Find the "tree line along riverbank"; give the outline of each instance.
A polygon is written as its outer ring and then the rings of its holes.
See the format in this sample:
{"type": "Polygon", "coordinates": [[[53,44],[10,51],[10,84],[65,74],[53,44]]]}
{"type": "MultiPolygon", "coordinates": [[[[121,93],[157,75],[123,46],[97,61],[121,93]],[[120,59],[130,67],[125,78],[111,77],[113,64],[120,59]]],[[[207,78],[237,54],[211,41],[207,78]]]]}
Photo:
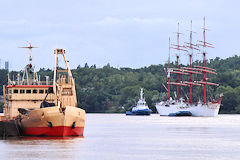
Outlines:
{"type": "MultiPolygon", "coordinates": [[[[76,69],[72,69],[72,73],[75,80],[78,102],[78,106],[84,109],[88,112],[95,113],[114,113],[124,112],[136,103],[139,97],[140,88],[144,88],[145,98],[150,108],[155,112],[155,103],[167,99],[167,93],[162,84],[163,82],[166,86],[166,76],[164,68],[167,68],[167,64],[152,65],[150,66],[137,69],[127,68],[117,68],[111,67],[109,63],[106,66],[99,68],[94,65],[88,65],[87,63],[83,66],[79,65],[76,69]]],[[[217,98],[221,92],[224,94],[220,111],[220,113],[240,113],[240,56],[236,55],[225,59],[218,58],[207,60],[207,66],[208,66],[217,70],[217,75],[209,75],[209,81],[218,83],[221,86],[217,87],[211,86],[207,89],[208,93],[208,97],[217,98]]],[[[7,76],[8,72],[5,70],[0,70],[0,92],[2,96],[2,85],[7,85],[7,76]]],[[[203,91],[202,87],[193,87],[193,100],[197,101],[202,98],[203,91]]],[[[38,71],[41,77],[49,76],[51,80],[53,76],[53,70],[43,68],[38,71]]],[[[188,93],[189,87],[181,87],[180,90],[182,97],[189,97],[188,93]]],[[[9,73],[11,77],[16,77],[18,72],[12,71],[9,73]]],[[[192,65],[201,65],[201,62],[197,60],[192,65]]],[[[201,76],[196,76],[192,77],[197,80],[201,80],[201,76]]],[[[172,81],[174,81],[176,75],[171,74],[172,81]]],[[[0,110],[2,112],[3,102],[0,103],[0,110]]],[[[171,86],[171,90],[175,91],[175,86],[171,86]]],[[[184,80],[187,80],[187,77],[180,77],[184,80]]],[[[171,66],[174,66],[176,62],[172,62],[171,66]]],[[[173,91],[171,96],[174,97],[174,93],[173,91]]]]}

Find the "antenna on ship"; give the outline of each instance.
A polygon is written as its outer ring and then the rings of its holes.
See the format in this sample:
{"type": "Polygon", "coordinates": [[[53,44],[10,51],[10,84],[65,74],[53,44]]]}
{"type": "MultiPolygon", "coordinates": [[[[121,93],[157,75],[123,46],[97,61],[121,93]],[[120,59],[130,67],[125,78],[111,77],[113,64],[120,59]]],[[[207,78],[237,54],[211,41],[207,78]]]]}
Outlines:
{"type": "Polygon", "coordinates": [[[27,48],[28,50],[29,55],[28,59],[30,64],[32,63],[32,48],[40,48],[38,47],[32,46],[30,41],[27,41],[28,45],[27,47],[18,47],[21,48],[27,48]]]}
{"type": "MultiPolygon", "coordinates": [[[[38,77],[35,71],[35,66],[32,65],[32,59],[33,61],[32,54],[32,49],[35,48],[40,48],[38,47],[32,46],[30,41],[27,41],[28,45],[27,47],[18,47],[21,48],[27,48],[28,50],[28,58],[29,64],[25,66],[25,70],[22,78],[22,82],[21,82],[23,85],[25,76],[26,74],[27,81],[27,85],[29,85],[33,83],[35,81],[35,77],[38,77]],[[33,79],[33,82],[32,81],[33,79]]],[[[38,80],[38,78],[36,78],[37,82],[38,80]]]]}

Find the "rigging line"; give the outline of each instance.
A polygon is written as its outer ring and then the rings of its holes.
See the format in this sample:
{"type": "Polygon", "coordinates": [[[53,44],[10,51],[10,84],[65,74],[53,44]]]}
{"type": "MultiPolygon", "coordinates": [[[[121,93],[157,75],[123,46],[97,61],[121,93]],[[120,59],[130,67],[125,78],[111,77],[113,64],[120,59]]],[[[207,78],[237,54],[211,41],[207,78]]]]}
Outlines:
{"type": "Polygon", "coordinates": [[[181,89],[184,95],[187,99],[188,100],[189,99],[182,86],[181,84],[181,89]]]}
{"type": "Polygon", "coordinates": [[[210,91],[208,91],[210,95],[211,98],[214,99],[213,95],[210,89],[207,89],[210,91]]]}
{"type": "MultiPolygon", "coordinates": [[[[189,99],[184,90],[182,85],[180,86],[184,96],[188,99],[187,100],[189,99]]],[[[181,79],[182,81],[183,83],[184,78],[183,74],[181,79]]]]}

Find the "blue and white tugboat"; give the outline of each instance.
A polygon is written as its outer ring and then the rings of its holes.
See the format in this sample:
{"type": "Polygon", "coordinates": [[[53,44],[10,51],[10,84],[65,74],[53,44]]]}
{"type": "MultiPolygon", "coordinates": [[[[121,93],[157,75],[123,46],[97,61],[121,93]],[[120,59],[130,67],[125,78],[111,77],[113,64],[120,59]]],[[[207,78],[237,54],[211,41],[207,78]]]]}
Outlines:
{"type": "Polygon", "coordinates": [[[146,103],[145,98],[143,98],[143,96],[144,92],[143,94],[143,88],[141,88],[140,93],[140,98],[137,103],[137,105],[132,107],[132,111],[128,111],[127,110],[126,115],[150,115],[152,111],[153,110],[149,109],[148,105],[146,103]]]}

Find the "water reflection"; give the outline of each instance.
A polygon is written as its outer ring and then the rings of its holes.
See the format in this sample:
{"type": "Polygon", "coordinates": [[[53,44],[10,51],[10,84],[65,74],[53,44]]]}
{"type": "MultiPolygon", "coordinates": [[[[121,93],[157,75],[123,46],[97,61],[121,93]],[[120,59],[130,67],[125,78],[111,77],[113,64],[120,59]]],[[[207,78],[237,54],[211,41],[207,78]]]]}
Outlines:
{"type": "Polygon", "coordinates": [[[84,140],[83,136],[79,137],[11,137],[0,141],[0,149],[1,147],[0,155],[1,159],[72,159],[74,154],[71,152],[77,149],[76,147],[79,147],[84,140]]]}
{"type": "Polygon", "coordinates": [[[239,115],[221,115],[215,118],[205,118],[199,117],[184,118],[162,117],[158,115],[152,115],[148,117],[127,117],[122,114],[87,114],[86,129],[84,133],[85,137],[31,137],[11,138],[0,141],[0,159],[55,159],[59,160],[74,159],[94,160],[99,159],[110,160],[135,159],[139,160],[154,159],[189,159],[193,160],[208,159],[229,159],[230,156],[233,159],[239,159],[240,141],[239,131],[240,133],[239,115]]]}

